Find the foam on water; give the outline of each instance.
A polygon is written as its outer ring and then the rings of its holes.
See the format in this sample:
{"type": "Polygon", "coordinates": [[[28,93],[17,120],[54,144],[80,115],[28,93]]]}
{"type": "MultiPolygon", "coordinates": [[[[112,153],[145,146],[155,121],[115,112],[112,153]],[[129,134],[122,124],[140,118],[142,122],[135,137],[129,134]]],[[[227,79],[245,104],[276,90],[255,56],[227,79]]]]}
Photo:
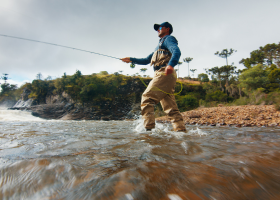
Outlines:
{"type": "MultiPolygon", "coordinates": [[[[143,133],[147,133],[145,128],[144,125],[144,119],[143,121],[142,116],[138,116],[136,120],[134,121],[133,126],[136,128],[133,130],[140,134],[143,133]]],[[[156,123],[156,127],[153,129],[152,130],[152,134],[158,133],[163,131],[164,132],[170,132],[171,129],[169,124],[166,124],[156,123]]]]}
{"type": "Polygon", "coordinates": [[[26,111],[14,110],[7,110],[7,108],[2,108],[4,107],[0,108],[0,121],[45,121],[45,120],[38,117],[36,117],[32,116],[30,112],[26,111]]]}
{"type": "Polygon", "coordinates": [[[188,131],[188,134],[193,135],[199,135],[201,137],[202,136],[206,136],[209,134],[203,131],[197,127],[197,129],[193,129],[188,131]]]}
{"type": "MultiPolygon", "coordinates": [[[[156,123],[156,125],[155,129],[152,129],[151,135],[164,136],[165,134],[165,136],[169,135],[177,138],[181,138],[187,135],[197,135],[201,137],[202,136],[207,136],[208,134],[208,133],[203,131],[197,127],[196,129],[187,130],[187,133],[183,132],[177,132],[173,131],[172,125],[170,124],[165,123],[165,124],[160,123],[156,123]]],[[[134,131],[135,131],[139,134],[146,134],[150,132],[146,132],[146,130],[144,126],[144,121],[140,115],[139,117],[138,115],[137,120],[135,120],[133,124],[135,128],[134,131]]]]}
{"type": "Polygon", "coordinates": [[[133,124],[133,127],[135,127],[134,131],[136,131],[138,133],[142,133],[146,131],[145,127],[144,126],[144,121],[141,116],[137,117],[138,119],[135,120],[133,124]]]}
{"type": "MultiPolygon", "coordinates": [[[[0,122],[0,147],[1,151],[0,162],[0,181],[1,199],[125,199],[129,200],[138,199],[166,199],[175,200],[188,199],[245,199],[280,199],[280,184],[279,180],[280,156],[280,132],[278,127],[259,128],[255,127],[232,127],[186,126],[188,132],[174,132],[170,123],[156,123],[156,128],[149,132],[145,131],[141,118],[134,121],[72,121],[54,120],[13,122],[0,122]]],[[[12,116],[13,121],[18,114],[25,113],[24,119],[35,118],[27,112],[8,110],[12,116]]]]}

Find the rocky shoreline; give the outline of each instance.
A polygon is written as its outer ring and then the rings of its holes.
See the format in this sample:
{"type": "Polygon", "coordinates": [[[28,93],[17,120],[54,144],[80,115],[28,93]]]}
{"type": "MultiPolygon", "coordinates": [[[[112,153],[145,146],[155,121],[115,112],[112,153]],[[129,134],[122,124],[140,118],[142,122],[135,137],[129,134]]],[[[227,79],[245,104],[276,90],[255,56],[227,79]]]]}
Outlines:
{"type": "Polygon", "coordinates": [[[64,92],[60,95],[47,95],[44,103],[39,103],[38,101],[28,97],[31,91],[25,88],[20,99],[16,102],[7,101],[1,102],[0,106],[5,107],[12,110],[23,110],[30,111],[33,116],[39,117],[45,119],[75,120],[102,120],[106,121],[113,120],[120,120],[133,119],[136,114],[140,113],[140,103],[137,102],[135,96],[126,96],[122,98],[115,97],[114,99],[110,99],[96,100],[90,103],[75,103],[68,94],[64,92]]]}
{"type": "MultiPolygon", "coordinates": [[[[48,119],[73,120],[126,120],[130,119],[133,120],[134,116],[140,114],[140,103],[134,103],[130,101],[123,103],[118,102],[117,104],[111,105],[109,101],[102,102],[104,106],[91,105],[82,105],[71,103],[71,100],[65,98],[59,99],[52,97],[46,104],[34,105],[30,104],[29,106],[24,106],[29,99],[18,103],[8,101],[1,104],[3,106],[18,110],[27,110],[31,112],[33,116],[48,119]],[[19,107],[15,106],[20,103],[19,107]],[[15,103],[14,107],[10,106],[15,103]]],[[[257,126],[273,127],[278,126],[280,127],[280,110],[275,109],[274,105],[255,105],[233,106],[226,106],[220,105],[217,107],[203,108],[199,108],[190,111],[182,112],[182,114],[185,124],[192,125],[224,126],[248,127],[257,126]]],[[[162,117],[156,118],[156,122],[161,123],[171,123],[167,116],[162,117]]]]}
{"type": "MultiPolygon", "coordinates": [[[[280,111],[277,111],[273,105],[256,105],[234,106],[221,106],[220,107],[200,108],[182,113],[185,123],[185,124],[194,125],[222,126],[250,127],[254,126],[263,127],[261,126],[270,127],[280,126],[280,111]]],[[[162,123],[171,123],[167,116],[163,116],[165,117],[160,117],[156,119],[157,122],[162,123]]]]}

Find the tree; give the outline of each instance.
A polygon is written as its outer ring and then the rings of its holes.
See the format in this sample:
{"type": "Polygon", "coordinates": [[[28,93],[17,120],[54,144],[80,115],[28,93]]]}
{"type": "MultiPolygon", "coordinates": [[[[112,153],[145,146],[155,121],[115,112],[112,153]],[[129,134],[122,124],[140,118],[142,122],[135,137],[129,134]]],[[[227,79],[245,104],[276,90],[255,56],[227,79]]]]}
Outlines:
{"type": "Polygon", "coordinates": [[[201,82],[209,82],[209,79],[208,74],[202,73],[200,74],[198,74],[198,80],[201,82]]]}
{"type": "Polygon", "coordinates": [[[276,83],[280,84],[280,69],[276,68],[277,69],[273,69],[268,75],[269,81],[272,83],[276,83]]]}
{"type": "Polygon", "coordinates": [[[36,79],[41,80],[43,79],[43,77],[41,73],[40,72],[36,75],[36,79]]]}
{"type": "Polygon", "coordinates": [[[10,84],[8,83],[3,83],[5,84],[1,84],[1,94],[0,92],[1,95],[6,94],[9,92],[17,89],[17,85],[10,84]]]}
{"type": "Polygon", "coordinates": [[[236,73],[235,70],[237,67],[230,65],[227,65],[223,66],[220,68],[222,77],[225,78],[226,82],[226,87],[230,86],[229,85],[228,81],[230,76],[235,73],[236,73]]]}
{"type": "Polygon", "coordinates": [[[115,72],[114,74],[115,76],[119,76],[121,74],[119,72],[115,72]]]}
{"type": "Polygon", "coordinates": [[[36,79],[38,80],[33,80],[32,83],[32,94],[31,92],[32,97],[38,101],[38,103],[45,103],[46,99],[46,97],[48,93],[51,89],[49,86],[50,86],[48,82],[46,81],[40,80],[36,79]]]}
{"type": "Polygon", "coordinates": [[[238,51],[231,48],[230,50],[226,49],[224,49],[220,52],[218,51],[214,54],[216,55],[220,56],[218,57],[226,58],[226,65],[228,65],[228,57],[230,56],[235,52],[236,52],[238,51]]]}
{"type": "Polygon", "coordinates": [[[10,74],[5,73],[4,72],[2,77],[0,77],[3,81],[4,79],[4,83],[2,84],[1,85],[1,92],[0,94],[3,95],[3,94],[7,95],[9,92],[17,89],[17,85],[15,85],[7,83],[8,78],[9,80],[8,75],[10,74]]]}
{"type": "Polygon", "coordinates": [[[278,44],[272,43],[274,44],[268,44],[263,47],[262,46],[257,50],[252,51],[250,54],[250,58],[243,58],[239,63],[244,65],[247,69],[249,69],[253,66],[258,64],[262,64],[267,65],[276,64],[279,68],[280,66],[280,43],[278,44]]]}
{"type": "Polygon", "coordinates": [[[108,75],[108,72],[106,71],[100,71],[99,74],[102,75],[108,75]]]}
{"type": "Polygon", "coordinates": [[[213,80],[215,76],[216,78],[217,76],[217,78],[219,82],[220,88],[222,89],[221,79],[222,75],[221,77],[222,71],[219,67],[215,66],[217,67],[210,68],[209,71],[209,72],[213,74],[214,77],[212,78],[213,80]]]}
{"type": "Polygon", "coordinates": [[[52,77],[50,75],[45,79],[48,80],[52,80],[52,77]]]}
{"type": "Polygon", "coordinates": [[[268,64],[266,65],[272,65],[273,63],[279,66],[277,67],[280,67],[280,56],[279,58],[280,54],[280,42],[278,45],[274,43],[272,44],[268,44],[263,47],[260,47],[260,51],[263,52],[263,53],[265,57],[264,61],[268,64]]]}
{"type": "Polygon", "coordinates": [[[198,69],[190,69],[190,70],[193,74],[193,78],[194,76],[194,72],[198,69]]]}
{"type": "Polygon", "coordinates": [[[79,78],[83,75],[82,74],[80,70],[76,70],[76,73],[74,75],[75,78],[79,78]]]}
{"type": "Polygon", "coordinates": [[[189,62],[190,62],[194,59],[190,57],[187,57],[183,59],[183,61],[188,63],[188,77],[190,77],[189,72],[189,62]]]}
{"type": "Polygon", "coordinates": [[[258,88],[264,88],[266,84],[270,83],[269,82],[268,75],[269,71],[265,70],[265,67],[261,64],[259,64],[241,73],[239,77],[240,86],[248,91],[252,90],[256,90],[258,88]]]}
{"type": "Polygon", "coordinates": [[[147,69],[148,68],[141,68],[140,71],[144,73],[145,75],[145,73],[147,69]]]}
{"type": "Polygon", "coordinates": [[[9,74],[5,73],[2,74],[5,75],[0,78],[5,81],[5,85],[7,83],[8,77],[9,74]]]}
{"type": "Polygon", "coordinates": [[[179,77],[179,66],[183,63],[179,61],[177,65],[178,65],[178,70],[175,70],[177,72],[178,71],[178,79],[179,77]]]}
{"type": "Polygon", "coordinates": [[[273,71],[272,69],[268,75],[268,78],[270,82],[271,83],[267,85],[267,87],[269,91],[280,90],[280,69],[276,68],[273,69],[273,71]]]}
{"type": "Polygon", "coordinates": [[[216,101],[219,102],[226,102],[227,100],[227,94],[226,94],[221,91],[218,90],[216,91],[215,92],[206,94],[205,101],[206,99],[206,102],[216,101]]]}
{"type": "Polygon", "coordinates": [[[205,70],[206,74],[210,75],[209,70],[209,68],[202,68],[205,70]]]}

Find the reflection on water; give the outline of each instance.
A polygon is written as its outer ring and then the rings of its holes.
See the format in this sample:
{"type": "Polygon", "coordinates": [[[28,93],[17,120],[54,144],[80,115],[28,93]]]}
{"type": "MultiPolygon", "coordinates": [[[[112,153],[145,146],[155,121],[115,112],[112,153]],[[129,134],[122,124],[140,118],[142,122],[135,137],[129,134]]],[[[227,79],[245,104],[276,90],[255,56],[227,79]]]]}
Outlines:
{"type": "Polygon", "coordinates": [[[0,121],[0,167],[1,171],[0,182],[0,199],[98,199],[102,200],[109,199],[152,199],[174,200],[183,199],[280,199],[280,133],[279,128],[248,128],[192,126],[188,126],[189,133],[176,133],[171,131],[170,125],[159,124],[156,129],[149,133],[143,132],[138,122],[126,121],[44,121],[0,121]]]}

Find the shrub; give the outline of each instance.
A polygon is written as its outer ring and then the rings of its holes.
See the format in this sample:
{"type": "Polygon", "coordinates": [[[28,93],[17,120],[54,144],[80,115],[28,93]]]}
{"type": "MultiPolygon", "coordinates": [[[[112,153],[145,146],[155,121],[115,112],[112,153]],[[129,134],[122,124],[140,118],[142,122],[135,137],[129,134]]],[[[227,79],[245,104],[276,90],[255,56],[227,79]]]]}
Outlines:
{"type": "Polygon", "coordinates": [[[181,112],[194,109],[198,107],[199,106],[199,102],[197,98],[192,95],[184,95],[186,96],[181,96],[177,97],[177,101],[178,107],[181,112]]]}
{"type": "Polygon", "coordinates": [[[211,93],[206,94],[206,96],[205,100],[208,102],[213,101],[222,102],[226,102],[228,98],[227,94],[226,94],[219,90],[216,91],[211,93]]]}

